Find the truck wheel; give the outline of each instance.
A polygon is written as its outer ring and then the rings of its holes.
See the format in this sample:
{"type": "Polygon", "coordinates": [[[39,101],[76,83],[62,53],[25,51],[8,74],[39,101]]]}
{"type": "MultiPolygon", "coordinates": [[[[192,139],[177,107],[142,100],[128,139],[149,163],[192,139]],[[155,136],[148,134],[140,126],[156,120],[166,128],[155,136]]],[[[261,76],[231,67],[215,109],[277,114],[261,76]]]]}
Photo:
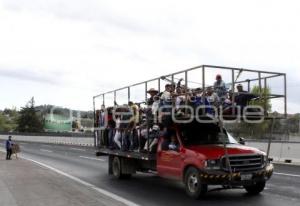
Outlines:
{"type": "Polygon", "coordinates": [[[130,179],[132,175],[130,174],[123,174],[122,172],[121,159],[118,157],[114,157],[112,163],[112,173],[115,178],[120,179],[130,179]]]}
{"type": "Polygon", "coordinates": [[[112,172],[113,176],[119,179],[121,179],[122,175],[121,174],[121,165],[120,158],[118,157],[114,157],[112,163],[112,172]]]}
{"type": "Polygon", "coordinates": [[[260,181],[262,182],[257,182],[252,185],[246,186],[244,186],[245,190],[250,194],[252,195],[256,195],[263,191],[265,187],[265,181],[260,181]]]}
{"type": "Polygon", "coordinates": [[[199,170],[193,167],[189,167],[185,174],[184,184],[185,182],[185,188],[187,195],[195,199],[201,198],[200,197],[205,195],[207,191],[207,186],[206,184],[202,184],[199,175],[199,170]]]}

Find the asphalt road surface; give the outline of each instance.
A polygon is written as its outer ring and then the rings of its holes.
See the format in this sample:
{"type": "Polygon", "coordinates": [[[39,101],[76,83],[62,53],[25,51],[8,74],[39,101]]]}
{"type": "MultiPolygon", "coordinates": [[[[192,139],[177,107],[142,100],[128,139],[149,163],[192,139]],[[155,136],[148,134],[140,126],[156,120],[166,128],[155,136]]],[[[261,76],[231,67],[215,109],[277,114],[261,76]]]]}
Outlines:
{"type": "MultiPolygon", "coordinates": [[[[140,174],[134,175],[132,179],[128,180],[118,180],[108,175],[108,163],[106,157],[96,157],[94,148],[74,146],[45,144],[20,142],[23,157],[29,158],[40,162],[62,171],[110,192],[127,199],[137,204],[145,206],[170,205],[215,205],[219,206],[224,205],[236,206],[245,205],[292,206],[300,205],[300,166],[282,165],[275,165],[275,173],[272,178],[267,184],[265,189],[259,196],[250,196],[242,189],[222,190],[212,191],[207,194],[206,197],[200,200],[194,200],[186,196],[183,186],[180,182],[176,182],[163,179],[151,174],[140,174]]],[[[0,141],[0,146],[4,146],[3,141],[0,141]]]]}

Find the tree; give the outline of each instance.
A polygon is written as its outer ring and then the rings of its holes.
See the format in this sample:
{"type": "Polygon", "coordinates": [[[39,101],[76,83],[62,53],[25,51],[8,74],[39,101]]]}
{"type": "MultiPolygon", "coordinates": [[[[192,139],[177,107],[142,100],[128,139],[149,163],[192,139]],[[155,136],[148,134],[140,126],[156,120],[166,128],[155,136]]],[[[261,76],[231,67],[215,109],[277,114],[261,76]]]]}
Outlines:
{"type": "MultiPolygon", "coordinates": [[[[268,120],[264,120],[264,121],[258,124],[259,123],[246,123],[244,122],[235,126],[232,131],[236,134],[242,134],[246,136],[251,137],[259,138],[263,137],[268,133],[270,132],[272,122],[268,120]]],[[[271,93],[270,87],[262,88],[260,90],[259,86],[254,86],[251,91],[251,93],[259,97],[259,98],[249,101],[249,105],[261,106],[267,113],[271,112],[272,105],[271,104],[270,99],[268,99],[268,95],[269,97],[271,93]]]]}
{"type": "Polygon", "coordinates": [[[18,113],[15,108],[11,109],[4,109],[4,111],[0,111],[0,131],[4,132],[8,132],[13,131],[16,129],[17,125],[17,121],[18,113]]]}
{"type": "Polygon", "coordinates": [[[35,109],[35,104],[34,97],[32,97],[30,101],[26,104],[26,106],[21,109],[20,114],[20,115],[17,121],[18,125],[17,130],[20,132],[42,132],[43,130],[43,122],[42,118],[38,115],[35,109]]]}

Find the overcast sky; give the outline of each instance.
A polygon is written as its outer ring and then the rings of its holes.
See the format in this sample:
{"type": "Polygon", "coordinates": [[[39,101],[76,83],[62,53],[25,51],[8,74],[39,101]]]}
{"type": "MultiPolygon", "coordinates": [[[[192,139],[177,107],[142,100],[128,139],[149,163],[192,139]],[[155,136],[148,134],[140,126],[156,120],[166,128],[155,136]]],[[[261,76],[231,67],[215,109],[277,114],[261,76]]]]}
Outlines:
{"type": "MultiPolygon", "coordinates": [[[[23,106],[34,95],[37,104],[52,104],[77,109],[88,110],[92,109],[92,96],[104,91],[108,90],[198,65],[205,64],[220,65],[269,70],[270,71],[286,72],[288,76],[288,109],[290,113],[300,112],[300,97],[299,93],[300,85],[300,2],[287,0],[253,1],[233,1],[227,0],[211,1],[178,1],[172,0],[156,1],[106,0],[0,0],[0,109],[23,106]]],[[[277,103],[274,109],[280,108],[283,104],[277,103]]]]}

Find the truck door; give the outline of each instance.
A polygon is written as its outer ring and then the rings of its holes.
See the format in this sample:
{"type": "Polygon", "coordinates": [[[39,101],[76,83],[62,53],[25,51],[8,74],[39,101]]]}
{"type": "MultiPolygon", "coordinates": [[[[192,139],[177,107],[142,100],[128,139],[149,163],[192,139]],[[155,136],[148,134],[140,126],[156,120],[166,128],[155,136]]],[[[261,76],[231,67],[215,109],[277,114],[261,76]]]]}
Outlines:
{"type": "Polygon", "coordinates": [[[170,137],[165,137],[161,138],[161,139],[158,146],[157,157],[157,167],[158,175],[163,177],[170,178],[181,179],[182,169],[181,164],[182,166],[182,160],[180,150],[181,145],[179,140],[177,134],[175,133],[176,140],[178,145],[177,148],[172,148],[171,139],[170,137]]]}

